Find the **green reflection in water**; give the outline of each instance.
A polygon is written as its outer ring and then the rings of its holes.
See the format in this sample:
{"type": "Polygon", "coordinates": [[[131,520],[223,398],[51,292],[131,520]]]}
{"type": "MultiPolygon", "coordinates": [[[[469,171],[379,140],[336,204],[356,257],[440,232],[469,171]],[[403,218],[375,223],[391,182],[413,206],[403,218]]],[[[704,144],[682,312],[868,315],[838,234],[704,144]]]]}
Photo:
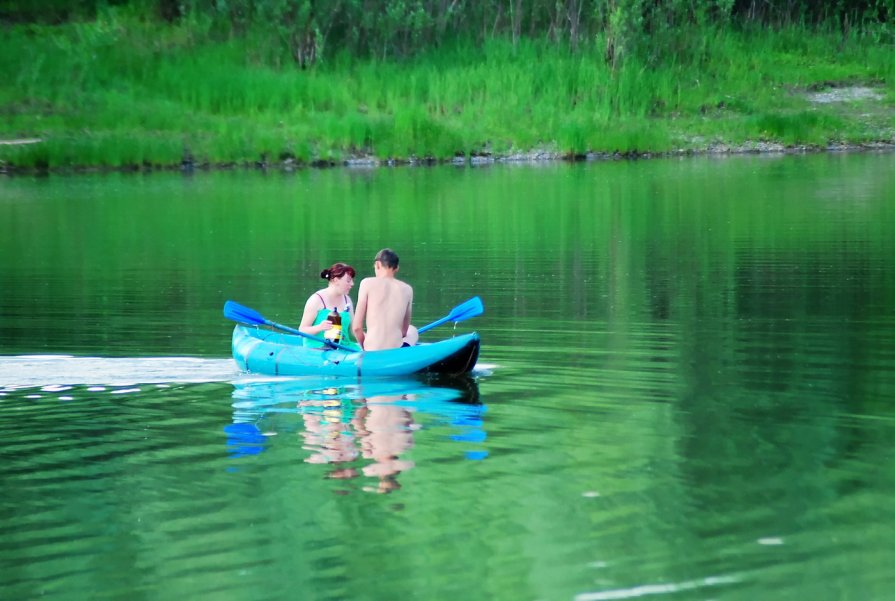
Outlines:
{"type": "MultiPolygon", "coordinates": [[[[895,282],[888,266],[895,252],[895,158],[891,155],[824,155],[521,167],[309,171],[292,174],[210,173],[5,180],[0,188],[0,280],[4,310],[0,316],[3,354],[58,352],[135,357],[178,354],[227,358],[231,326],[220,314],[230,297],[292,325],[322,266],[344,259],[368,274],[376,250],[391,245],[402,255],[402,275],[416,287],[415,322],[426,323],[473,294],[483,296],[486,314],[457,327],[482,332],[484,373],[477,382],[485,439],[470,445],[450,438],[459,431],[420,409],[409,447],[398,455],[413,464],[390,495],[367,494],[375,481],[327,479],[335,464],[310,464],[303,416],[293,412],[259,422],[263,452],[233,457],[224,428],[239,422],[231,384],[187,385],[123,395],[85,394],[70,402],[9,392],[0,402],[0,435],[13,442],[0,471],[9,500],[0,527],[13,540],[0,551],[19,571],[7,579],[28,597],[47,589],[77,599],[94,590],[172,595],[287,598],[298,588],[312,598],[610,599],[635,594],[683,598],[885,598],[892,586],[892,454],[895,378],[895,282]],[[468,450],[487,452],[482,461],[467,460],[468,450]]],[[[428,339],[449,335],[452,326],[441,326],[428,339]]]]}

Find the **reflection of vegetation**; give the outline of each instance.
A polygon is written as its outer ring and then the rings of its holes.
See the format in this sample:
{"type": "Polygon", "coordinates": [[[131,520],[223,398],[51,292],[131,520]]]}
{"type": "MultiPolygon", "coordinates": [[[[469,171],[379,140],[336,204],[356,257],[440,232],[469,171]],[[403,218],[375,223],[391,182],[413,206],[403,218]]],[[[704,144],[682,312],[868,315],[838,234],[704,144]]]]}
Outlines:
{"type": "MultiPolygon", "coordinates": [[[[145,2],[96,9],[94,2],[48,4],[50,16],[79,19],[58,25],[6,25],[0,77],[15,84],[0,94],[2,137],[41,138],[37,144],[0,146],[0,161],[38,169],[90,164],[126,168],[182,163],[324,162],[361,154],[382,158],[432,157],[441,159],[479,153],[507,154],[541,148],[562,153],[656,151],[763,140],[811,144],[891,139],[892,115],[812,106],[796,91],[851,81],[891,87],[891,2],[846,2],[822,9],[793,2],[645,2],[638,0],[471,2],[383,2],[384,10],[372,10],[370,2],[145,2]]],[[[12,3],[5,11],[6,19],[34,19],[29,3],[12,3]]]]}
{"type": "Polygon", "coordinates": [[[618,162],[583,168],[303,172],[287,176],[207,174],[189,178],[166,174],[104,178],[55,179],[39,182],[15,179],[3,186],[6,196],[23,200],[2,205],[0,257],[16,257],[25,272],[5,268],[5,299],[19,294],[29,313],[58,314],[58,321],[33,323],[4,314],[5,330],[27,351],[36,343],[89,348],[95,340],[126,353],[130,344],[141,354],[175,349],[192,354],[227,355],[230,325],[220,314],[228,297],[256,308],[277,322],[295,324],[299,301],[318,280],[319,270],[337,260],[348,261],[366,276],[376,250],[390,244],[402,255],[402,274],[416,286],[415,317],[422,323],[434,320],[475,291],[485,299],[486,314],[460,327],[476,329],[508,319],[636,320],[640,314],[695,324],[706,314],[767,313],[763,306],[805,314],[895,303],[892,271],[878,268],[883,257],[893,256],[892,204],[882,200],[895,185],[886,157],[828,157],[775,160],[618,162]],[[350,215],[333,236],[328,206],[350,215]],[[868,299],[862,304],[848,291],[861,277],[868,299]],[[762,305],[767,290],[788,291],[780,301],[762,305]],[[23,272],[40,275],[40,284],[23,286],[23,272]],[[174,337],[169,330],[172,320],[183,327],[174,337]],[[791,272],[773,271],[766,264],[775,262],[791,272]]]}

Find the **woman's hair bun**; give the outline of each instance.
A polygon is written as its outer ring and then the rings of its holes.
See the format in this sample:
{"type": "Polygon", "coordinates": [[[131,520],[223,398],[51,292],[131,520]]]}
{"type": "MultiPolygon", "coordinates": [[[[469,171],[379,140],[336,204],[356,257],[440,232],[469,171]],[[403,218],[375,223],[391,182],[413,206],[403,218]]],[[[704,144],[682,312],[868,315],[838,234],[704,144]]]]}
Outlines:
{"type": "Polygon", "coordinates": [[[320,275],[322,279],[330,280],[340,278],[347,274],[353,278],[356,277],[356,272],[354,268],[347,264],[343,263],[335,263],[330,267],[322,271],[320,275]]]}

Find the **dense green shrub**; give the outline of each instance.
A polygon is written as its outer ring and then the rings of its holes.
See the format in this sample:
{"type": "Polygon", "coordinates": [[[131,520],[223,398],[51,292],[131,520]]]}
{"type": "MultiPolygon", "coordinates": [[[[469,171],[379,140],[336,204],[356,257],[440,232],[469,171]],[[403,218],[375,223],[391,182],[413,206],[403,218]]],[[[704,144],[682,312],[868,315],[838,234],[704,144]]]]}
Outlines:
{"type": "Polygon", "coordinates": [[[837,0],[833,3],[810,0],[339,0],[73,0],[9,0],[0,6],[0,19],[9,22],[55,22],[93,17],[109,7],[124,6],[149,18],[210,24],[209,32],[220,38],[248,36],[274,43],[273,63],[290,60],[304,68],[345,51],[354,57],[385,59],[404,58],[443,44],[470,39],[480,45],[492,38],[510,38],[515,46],[523,38],[561,44],[573,51],[597,38],[606,40],[605,59],[615,66],[631,55],[651,66],[661,61],[700,60],[706,48],[699,33],[711,27],[725,27],[731,23],[779,26],[837,26],[845,35],[856,29],[877,37],[879,42],[892,44],[895,0],[837,0]]]}

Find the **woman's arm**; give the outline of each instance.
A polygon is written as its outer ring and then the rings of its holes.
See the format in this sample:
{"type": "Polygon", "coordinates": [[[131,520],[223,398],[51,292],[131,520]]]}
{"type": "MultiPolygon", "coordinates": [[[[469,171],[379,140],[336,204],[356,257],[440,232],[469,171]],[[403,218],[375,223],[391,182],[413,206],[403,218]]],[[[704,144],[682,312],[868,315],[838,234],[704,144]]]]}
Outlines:
{"type": "Polygon", "coordinates": [[[328,319],[315,326],[313,324],[319,311],[323,306],[322,302],[317,294],[312,294],[308,299],[305,305],[299,329],[302,332],[315,336],[331,328],[333,324],[328,319]]]}

